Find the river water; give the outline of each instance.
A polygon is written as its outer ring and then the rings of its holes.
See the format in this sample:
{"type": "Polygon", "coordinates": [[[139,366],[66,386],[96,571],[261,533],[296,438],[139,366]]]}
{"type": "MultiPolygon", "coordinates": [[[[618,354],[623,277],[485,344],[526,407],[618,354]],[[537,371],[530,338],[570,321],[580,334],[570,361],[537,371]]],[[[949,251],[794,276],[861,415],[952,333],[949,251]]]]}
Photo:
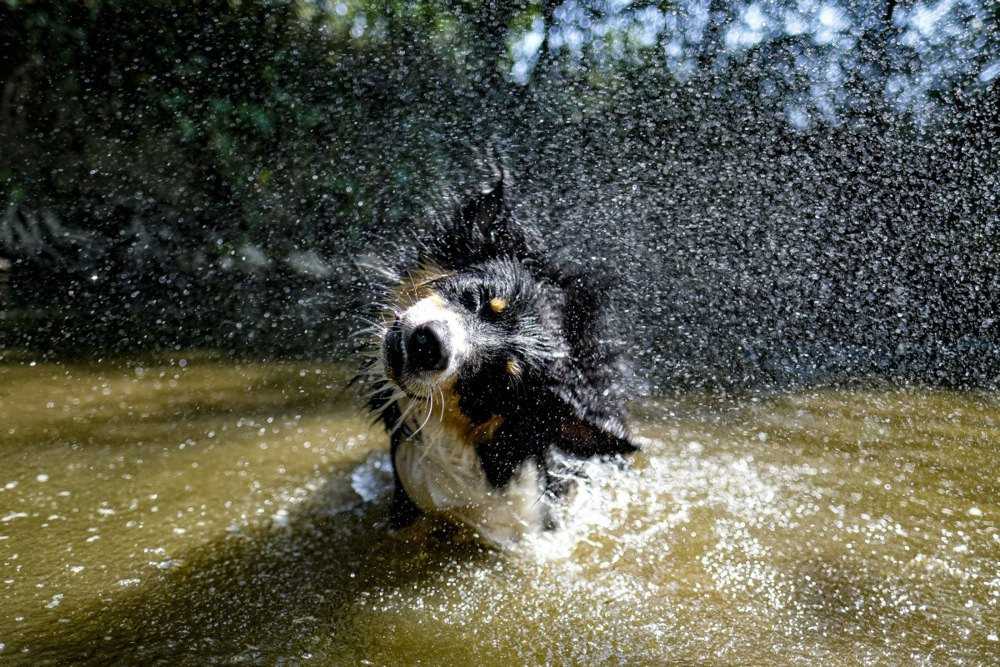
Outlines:
{"type": "Polygon", "coordinates": [[[484,549],[463,533],[425,521],[397,535],[385,530],[388,480],[384,435],[369,429],[342,390],[348,370],[332,364],[249,364],[181,354],[141,360],[62,365],[9,356],[0,366],[0,664],[241,663],[390,664],[679,663],[754,664],[998,664],[1000,655],[1000,395],[903,388],[822,389],[732,397],[685,395],[650,399],[635,406],[636,428],[650,442],[628,471],[593,471],[590,489],[577,495],[567,527],[505,551],[484,549]]]}

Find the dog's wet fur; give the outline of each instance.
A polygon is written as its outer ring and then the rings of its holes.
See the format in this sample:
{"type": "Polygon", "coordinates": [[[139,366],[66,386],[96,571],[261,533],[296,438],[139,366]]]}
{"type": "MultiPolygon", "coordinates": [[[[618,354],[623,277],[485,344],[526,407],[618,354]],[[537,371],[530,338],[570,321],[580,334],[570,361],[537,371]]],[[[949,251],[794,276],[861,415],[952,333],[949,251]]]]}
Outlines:
{"type": "Polygon", "coordinates": [[[404,271],[379,267],[386,299],[364,333],[370,348],[357,378],[369,409],[390,435],[395,486],[391,514],[392,525],[402,528],[424,512],[444,515],[470,526],[488,541],[516,540],[523,531],[556,528],[554,508],[574,488],[579,462],[596,457],[617,460],[638,450],[626,424],[624,379],[628,370],[615,335],[607,281],[598,270],[555,260],[532,228],[516,220],[509,205],[506,179],[502,174],[491,188],[467,199],[434,236],[418,248],[416,261],[404,271]]]}

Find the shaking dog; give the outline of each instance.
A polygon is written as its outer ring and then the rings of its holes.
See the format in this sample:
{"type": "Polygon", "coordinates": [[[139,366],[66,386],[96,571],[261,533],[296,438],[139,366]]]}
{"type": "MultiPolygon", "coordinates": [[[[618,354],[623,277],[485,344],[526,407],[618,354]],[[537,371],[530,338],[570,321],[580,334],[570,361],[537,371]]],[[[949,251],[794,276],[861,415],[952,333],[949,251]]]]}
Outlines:
{"type": "Polygon", "coordinates": [[[619,461],[638,449],[627,427],[625,379],[628,369],[616,340],[607,284],[598,271],[556,260],[533,228],[514,219],[503,174],[491,188],[467,199],[437,230],[436,238],[421,244],[414,263],[405,269],[379,269],[385,297],[363,335],[369,348],[357,378],[368,408],[389,434],[394,481],[391,522],[401,528],[427,512],[470,526],[484,541],[501,544],[519,540],[527,532],[557,529],[559,507],[578,484],[580,463],[595,458],[619,461]]]}

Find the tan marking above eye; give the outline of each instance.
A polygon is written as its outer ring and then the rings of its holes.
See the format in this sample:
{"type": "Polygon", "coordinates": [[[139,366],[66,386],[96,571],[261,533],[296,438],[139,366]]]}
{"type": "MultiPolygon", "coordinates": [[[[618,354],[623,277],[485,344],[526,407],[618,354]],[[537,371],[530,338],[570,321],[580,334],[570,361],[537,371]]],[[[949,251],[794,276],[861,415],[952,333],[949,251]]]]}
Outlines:
{"type": "Polygon", "coordinates": [[[491,309],[495,314],[499,314],[507,308],[508,304],[507,300],[501,297],[495,297],[489,300],[489,305],[491,309]]]}
{"type": "Polygon", "coordinates": [[[399,308],[404,309],[416,303],[421,299],[436,293],[431,287],[432,283],[452,274],[431,264],[423,264],[415,270],[403,277],[394,290],[395,303],[399,308]]]}
{"type": "Polygon", "coordinates": [[[506,372],[510,375],[514,377],[520,377],[523,369],[519,361],[512,357],[507,360],[506,365],[506,372]]]}

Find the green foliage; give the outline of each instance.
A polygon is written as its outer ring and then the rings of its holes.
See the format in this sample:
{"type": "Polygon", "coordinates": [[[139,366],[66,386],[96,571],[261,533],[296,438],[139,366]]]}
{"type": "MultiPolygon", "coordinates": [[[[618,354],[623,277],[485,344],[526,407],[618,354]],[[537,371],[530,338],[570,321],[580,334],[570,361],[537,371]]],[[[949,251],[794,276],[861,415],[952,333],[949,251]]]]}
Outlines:
{"type": "MultiPolygon", "coordinates": [[[[149,196],[182,208],[193,201],[210,210],[249,222],[235,228],[249,233],[266,219],[273,232],[316,220],[319,209],[345,223],[370,216],[375,197],[361,192],[384,184],[357,181],[354,175],[386,171],[384,120],[399,120],[398,157],[389,162],[401,173],[423,172],[433,163],[411,147],[426,123],[405,110],[441,101],[440,94],[471,98],[483,93],[479,71],[498,67],[483,63],[484,44],[478,59],[459,45],[474,43],[475,4],[449,3],[349,3],[347,15],[313,10],[311,3],[207,0],[190,4],[159,1],[138,3],[108,1],[6,3],[0,73],[11,89],[3,112],[13,120],[0,135],[5,162],[0,195],[9,201],[17,191],[38,207],[111,194],[120,197],[149,196]],[[349,34],[358,16],[368,17],[365,40],[349,34]],[[398,54],[406,50],[406,68],[401,71],[398,54]],[[447,91],[430,80],[450,81],[447,91]]],[[[274,239],[302,237],[294,230],[268,235],[274,239]]],[[[407,183],[389,172],[389,183],[407,183]]]]}
{"type": "MultiPolygon", "coordinates": [[[[952,91],[947,108],[961,110],[931,143],[907,117],[890,113],[880,96],[887,72],[870,56],[874,76],[845,81],[862,102],[841,116],[852,122],[793,131],[783,120],[785,96],[772,73],[790,70],[808,88],[810,72],[796,66],[791,37],[716,60],[721,27],[697,49],[698,70],[678,78],[663,63],[664,43],[638,44],[626,28],[609,31],[573,56],[541,46],[525,86],[511,80],[515,38],[540,19],[551,26],[555,2],[475,2],[460,0],[231,1],[93,0],[86,2],[2,0],[0,15],[0,251],[16,260],[15,277],[33,288],[14,291],[21,305],[59,314],[43,335],[72,351],[84,339],[99,349],[177,344],[265,350],[266,345],[317,348],[321,319],[331,340],[339,340],[363,293],[348,262],[353,256],[391,250],[454,193],[482,184],[494,147],[505,152],[538,224],[576,244],[584,256],[603,256],[598,234],[609,226],[642,253],[644,279],[655,277],[671,316],[652,325],[647,343],[661,355],[742,377],[756,340],[778,340],[771,352],[816,343],[815,288],[865,297],[863,317],[849,308],[820,322],[830,339],[867,351],[892,340],[883,327],[898,320],[892,301],[849,282],[865,272],[850,263],[866,253],[878,260],[884,284],[934,285],[942,303],[965,303],[956,280],[938,270],[939,257],[961,256],[977,288],[987,292],[994,236],[958,233],[979,223],[991,201],[982,165],[995,158],[996,105],[952,91]],[[312,250],[331,263],[325,283],[293,273],[288,257],[312,250]],[[761,307],[757,280],[792,285],[804,290],[761,307]],[[815,238],[810,222],[833,216],[852,238],[815,238]],[[946,252],[922,241],[928,228],[951,225],[955,238],[946,252]],[[867,238],[887,238],[885,262],[867,238]],[[325,311],[314,304],[323,288],[331,295],[325,311]],[[597,209],[616,224],[593,224],[597,209]],[[750,274],[776,266],[770,279],[750,274]],[[955,251],[967,238],[979,245],[955,251]]],[[[976,336],[989,300],[955,313],[950,329],[976,336]]],[[[598,16],[606,3],[584,3],[598,16]]]]}

